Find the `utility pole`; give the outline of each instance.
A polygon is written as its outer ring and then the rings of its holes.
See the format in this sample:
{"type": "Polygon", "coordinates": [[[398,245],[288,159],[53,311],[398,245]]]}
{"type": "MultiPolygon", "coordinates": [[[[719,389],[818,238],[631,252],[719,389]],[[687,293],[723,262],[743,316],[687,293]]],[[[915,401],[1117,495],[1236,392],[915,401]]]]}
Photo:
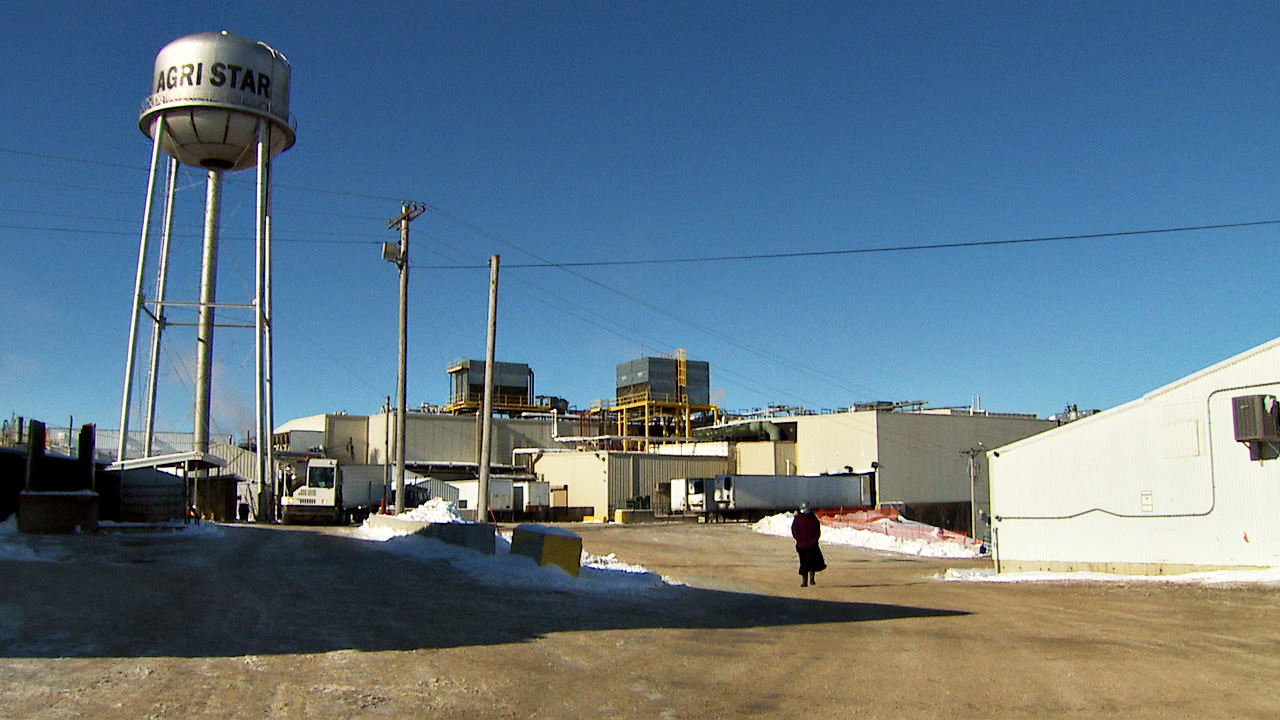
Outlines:
{"type": "Polygon", "coordinates": [[[404,513],[404,485],[405,463],[406,425],[407,327],[407,307],[409,272],[409,223],[425,211],[425,204],[404,201],[402,205],[402,213],[388,223],[388,229],[399,227],[400,241],[398,246],[392,243],[383,243],[383,258],[397,265],[399,272],[399,343],[398,364],[395,481],[395,513],[404,513]]]}
{"type": "Polygon", "coordinates": [[[980,441],[976,447],[959,452],[967,457],[970,476],[970,538],[978,540],[978,533],[976,499],[977,469],[976,458],[987,451],[980,441]]]}
{"type": "Polygon", "coordinates": [[[494,381],[496,320],[496,315],[499,263],[499,256],[496,254],[491,257],[490,267],[491,271],[489,294],[485,372],[485,383],[482,412],[481,446],[478,459],[477,522],[485,523],[488,513],[488,484],[489,478],[492,429],[492,416],[494,381]]]}

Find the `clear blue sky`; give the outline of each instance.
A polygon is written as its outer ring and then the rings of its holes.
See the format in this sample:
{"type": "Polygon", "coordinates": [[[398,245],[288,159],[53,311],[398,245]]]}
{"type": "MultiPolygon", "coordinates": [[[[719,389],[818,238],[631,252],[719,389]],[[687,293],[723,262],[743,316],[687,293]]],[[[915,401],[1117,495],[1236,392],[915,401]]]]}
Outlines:
{"type": "MultiPolygon", "coordinates": [[[[222,29],[271,44],[291,60],[298,144],[275,161],[277,420],[331,411],[373,412],[395,388],[396,271],[378,256],[402,197],[434,208],[413,224],[409,404],[443,403],[450,359],[483,356],[488,256],[503,256],[497,358],[532,365],[539,393],[563,396],[579,407],[613,394],[615,364],[680,348],[710,363],[714,400],[733,411],[775,403],[832,409],[870,398],[962,405],[979,395],[988,409],[1049,415],[1069,403],[1105,409],[1277,336],[1270,277],[1280,226],[908,252],[563,269],[513,267],[527,263],[674,259],[1003,240],[1280,219],[1280,87],[1280,5],[1269,3],[850,3],[486,3],[98,3],[53,1],[0,8],[5,34],[0,54],[0,412],[117,426],[130,302],[150,145],[135,124],[157,50],[178,36],[222,29]]],[[[215,432],[240,435],[252,424],[252,335],[221,328],[216,337],[215,432]]],[[[218,299],[234,303],[251,297],[251,171],[229,176],[218,299]]],[[[166,337],[160,426],[189,430],[193,331],[174,327],[166,337]]],[[[194,300],[203,177],[186,170],[181,185],[172,296],[194,300]]]]}

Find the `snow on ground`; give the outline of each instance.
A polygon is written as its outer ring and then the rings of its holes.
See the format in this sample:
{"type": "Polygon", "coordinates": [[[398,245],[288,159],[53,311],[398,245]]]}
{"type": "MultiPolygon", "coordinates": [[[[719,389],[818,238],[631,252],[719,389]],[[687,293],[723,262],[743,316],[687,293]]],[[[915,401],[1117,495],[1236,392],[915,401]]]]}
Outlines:
{"type": "Polygon", "coordinates": [[[436,523],[464,523],[468,522],[457,510],[454,504],[440,498],[434,498],[415,508],[395,516],[399,519],[436,523]]]}
{"type": "MultiPolygon", "coordinates": [[[[1156,576],[1135,576],[1093,572],[1033,572],[997,573],[991,568],[958,569],[952,568],[937,577],[942,580],[953,582],[982,582],[1005,583],[1040,582],[1119,582],[1142,583],[1229,584],[1280,584],[1280,568],[1256,570],[1229,570],[1156,576]]],[[[930,542],[926,540],[906,539],[869,531],[850,528],[829,527],[824,524],[820,541],[825,545],[847,545],[882,551],[905,553],[924,557],[947,558],[976,558],[982,556],[974,549],[949,541],[930,542]]],[[[756,532],[790,538],[790,528],[794,513],[784,513],[762,519],[753,526],[756,532]]]]}
{"type": "MultiPolygon", "coordinates": [[[[0,523],[0,561],[47,562],[64,560],[71,556],[73,549],[67,545],[72,536],[57,534],[27,534],[19,532],[16,516],[12,516],[0,523]]],[[[99,528],[103,531],[120,531],[143,532],[184,537],[216,538],[224,535],[226,531],[220,526],[211,522],[187,525],[180,523],[168,525],[163,524],[123,523],[100,521],[99,528]]]]}
{"type": "Polygon", "coordinates": [[[6,520],[0,523],[0,560],[31,562],[48,561],[59,559],[44,553],[38,553],[27,544],[27,538],[20,533],[17,527],[17,516],[12,516],[6,520]]]}
{"type": "Polygon", "coordinates": [[[226,532],[225,528],[220,524],[210,521],[186,523],[179,521],[168,523],[154,523],[99,521],[99,530],[106,531],[145,532],[163,534],[171,534],[190,537],[216,538],[225,536],[226,532]]]}
{"type": "MultiPolygon", "coordinates": [[[[409,534],[405,531],[381,527],[371,527],[366,524],[354,529],[352,535],[359,539],[380,543],[380,549],[420,561],[443,561],[486,585],[550,590],[592,594],[633,594],[649,592],[678,583],[650,572],[640,566],[622,562],[613,554],[598,556],[583,551],[580,562],[580,575],[576,579],[556,565],[538,566],[532,558],[510,554],[512,530],[500,530],[495,537],[495,554],[487,555],[430,538],[409,534]]],[[[426,505],[395,517],[430,522],[468,522],[459,515],[452,504],[442,500],[434,500],[426,505]]]]}
{"type": "Polygon", "coordinates": [[[944,581],[965,582],[1019,583],[1028,582],[1116,582],[1141,583],[1222,584],[1280,584],[1280,567],[1254,570],[1227,570],[1151,576],[1145,575],[1124,575],[1096,572],[1024,572],[996,573],[994,569],[949,569],[939,577],[944,581]]]}
{"type": "MultiPolygon", "coordinates": [[[[946,540],[938,541],[910,538],[904,538],[862,529],[839,527],[831,527],[823,525],[820,542],[824,545],[838,545],[851,546],[874,550],[907,554],[923,557],[948,558],[976,558],[982,556],[977,548],[946,540]]],[[[763,518],[752,526],[755,531],[764,534],[790,538],[794,513],[789,512],[763,518]]]]}

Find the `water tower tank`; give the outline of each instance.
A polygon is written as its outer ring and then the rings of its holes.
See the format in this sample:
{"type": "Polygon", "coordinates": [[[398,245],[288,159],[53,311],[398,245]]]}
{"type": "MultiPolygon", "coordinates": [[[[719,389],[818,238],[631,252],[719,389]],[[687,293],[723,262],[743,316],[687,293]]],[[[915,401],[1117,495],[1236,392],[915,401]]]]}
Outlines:
{"type": "Polygon", "coordinates": [[[157,123],[165,121],[162,149],[183,164],[218,170],[238,170],[256,165],[257,122],[264,119],[273,126],[268,153],[271,157],[293,146],[295,135],[288,109],[290,67],[285,57],[267,45],[224,32],[195,33],[167,44],[156,57],[150,95],[143,104],[138,127],[154,140],[157,123]]]}

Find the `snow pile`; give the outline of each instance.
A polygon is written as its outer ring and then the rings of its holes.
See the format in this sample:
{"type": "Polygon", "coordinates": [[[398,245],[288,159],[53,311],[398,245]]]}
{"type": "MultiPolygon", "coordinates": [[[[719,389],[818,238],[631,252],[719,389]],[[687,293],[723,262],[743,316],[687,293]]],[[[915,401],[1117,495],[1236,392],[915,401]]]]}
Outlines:
{"type": "Polygon", "coordinates": [[[437,540],[386,528],[374,528],[366,525],[353,530],[352,535],[357,538],[378,543],[377,548],[420,562],[445,562],[484,585],[585,594],[636,594],[652,592],[677,583],[650,572],[643,567],[622,562],[613,554],[596,556],[584,551],[581,557],[579,578],[574,578],[556,565],[538,566],[532,558],[510,554],[511,530],[500,530],[495,535],[495,554],[487,555],[437,540]]]}
{"type": "Polygon", "coordinates": [[[48,561],[54,558],[38,554],[28,546],[25,539],[18,529],[16,516],[11,516],[10,518],[0,523],[0,560],[31,562],[48,561]]]}
{"type": "Polygon", "coordinates": [[[625,573],[640,574],[649,573],[646,569],[639,565],[625,563],[619,560],[613,552],[603,556],[597,556],[583,551],[581,562],[583,568],[589,567],[594,569],[625,573]]]}
{"type": "Polygon", "coordinates": [[[394,516],[399,519],[423,522],[438,523],[466,523],[470,522],[459,513],[453,503],[440,498],[434,498],[413,509],[394,516]]]}
{"type": "Polygon", "coordinates": [[[939,577],[944,581],[967,582],[1020,583],[1025,582],[1116,582],[1141,583],[1214,584],[1280,584],[1280,567],[1254,570],[1228,570],[1197,572],[1169,575],[1122,575],[1098,572],[1026,572],[996,573],[994,569],[949,569],[939,577]]]}
{"type": "MultiPolygon", "coordinates": [[[[831,527],[824,524],[822,528],[821,543],[825,545],[840,545],[926,557],[945,558],[971,558],[982,557],[979,547],[960,543],[944,538],[930,538],[927,533],[915,532],[921,537],[902,537],[886,533],[849,527],[831,527]]],[[[763,518],[752,526],[755,531],[763,534],[791,538],[791,522],[795,514],[789,512],[763,518]]],[[[921,528],[930,527],[908,521],[886,519],[876,521],[882,523],[894,523],[921,528]]]]}
{"type": "Polygon", "coordinates": [[[210,521],[196,522],[183,525],[176,525],[172,529],[177,530],[182,537],[220,538],[225,536],[226,532],[225,528],[220,524],[210,521]]]}
{"type": "MultiPolygon", "coordinates": [[[[421,505],[406,512],[391,516],[398,520],[438,524],[464,523],[468,525],[472,522],[461,515],[453,503],[440,498],[434,498],[421,505]]],[[[410,535],[414,530],[381,526],[371,526],[367,520],[352,533],[359,539],[380,542],[384,542],[393,538],[410,535]]]]}

